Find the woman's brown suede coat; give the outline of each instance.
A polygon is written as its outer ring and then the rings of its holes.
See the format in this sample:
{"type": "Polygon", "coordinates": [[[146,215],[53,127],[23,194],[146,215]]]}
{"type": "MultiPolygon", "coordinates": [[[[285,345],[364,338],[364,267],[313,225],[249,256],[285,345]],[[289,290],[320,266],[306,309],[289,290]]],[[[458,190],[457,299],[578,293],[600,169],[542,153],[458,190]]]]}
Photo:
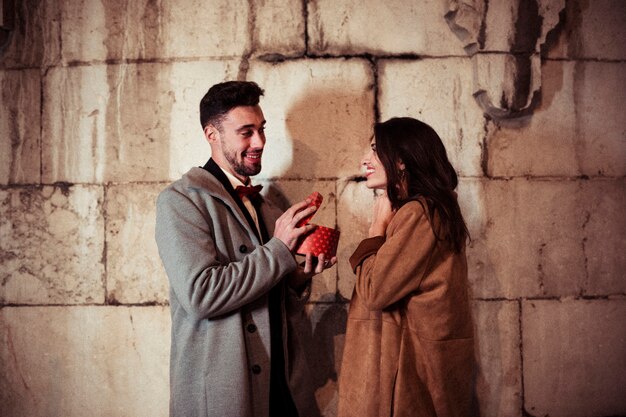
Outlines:
{"type": "Polygon", "coordinates": [[[468,416],[472,414],[472,389],[474,362],[472,321],[467,289],[467,266],[465,253],[455,253],[435,237],[430,219],[420,201],[411,201],[400,208],[391,220],[384,237],[376,237],[363,240],[350,259],[357,276],[349,311],[339,387],[339,417],[398,416],[468,416]]]}

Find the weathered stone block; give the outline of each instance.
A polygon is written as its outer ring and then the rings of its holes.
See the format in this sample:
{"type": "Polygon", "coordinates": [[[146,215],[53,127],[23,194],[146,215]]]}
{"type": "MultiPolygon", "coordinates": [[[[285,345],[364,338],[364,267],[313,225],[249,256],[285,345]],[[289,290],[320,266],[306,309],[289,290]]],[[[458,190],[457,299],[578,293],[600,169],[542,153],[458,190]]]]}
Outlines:
{"type": "Polygon", "coordinates": [[[369,139],[374,116],[372,73],[367,61],[359,59],[333,59],[292,61],[275,64],[254,62],[251,66],[247,79],[256,81],[266,92],[260,103],[267,121],[266,135],[267,139],[264,155],[263,177],[278,177],[296,179],[330,179],[355,175],[358,170],[362,147],[369,139]]]}
{"type": "Polygon", "coordinates": [[[503,0],[496,2],[481,0],[468,2],[460,0],[447,0],[448,10],[445,17],[451,29],[463,43],[466,51],[471,54],[477,51],[522,52],[529,53],[538,52],[545,42],[548,35],[558,24],[560,20],[560,12],[565,8],[565,0],[542,0],[530,2],[523,0],[503,0]]]}
{"type": "MultiPolygon", "coordinates": [[[[374,201],[374,191],[367,188],[364,182],[359,182],[352,180],[342,180],[337,182],[338,196],[337,217],[338,225],[342,233],[338,249],[338,293],[343,299],[350,300],[353,292],[355,280],[355,276],[349,263],[349,258],[362,240],[368,237],[368,232],[371,220],[371,214],[374,201]]],[[[367,149],[364,145],[363,152],[367,149]]]]}
{"type": "Polygon", "coordinates": [[[7,45],[3,45],[0,63],[0,68],[29,68],[59,64],[61,51],[60,34],[60,10],[54,2],[42,0],[23,0],[12,2],[14,13],[12,17],[7,16],[10,10],[7,3],[4,13],[7,20],[12,18],[10,32],[7,45]]]}
{"type": "Polygon", "coordinates": [[[43,178],[45,182],[67,181],[72,182],[98,182],[159,181],[177,178],[192,166],[203,165],[210,155],[200,124],[198,108],[200,100],[211,85],[236,76],[236,68],[231,61],[219,62],[200,62],[171,64],[139,64],[60,68],[50,70],[45,81],[43,127],[43,178]]]}
{"type": "Polygon", "coordinates": [[[254,11],[254,24],[250,34],[253,38],[253,49],[255,55],[301,56],[305,51],[305,6],[300,2],[289,0],[266,0],[268,1],[250,3],[254,11]]]}
{"type": "Polygon", "coordinates": [[[168,161],[167,144],[158,139],[170,137],[169,124],[160,122],[160,115],[170,115],[173,104],[173,97],[167,95],[169,84],[167,67],[157,64],[120,65],[62,68],[51,70],[45,81],[43,136],[43,177],[45,182],[65,181],[74,182],[130,181],[167,178],[168,161]],[[75,111],[66,111],[69,107],[75,111]]]}
{"type": "Polygon", "coordinates": [[[624,143],[624,127],[622,112],[626,104],[626,96],[614,92],[626,90],[626,72],[622,63],[546,61],[542,70],[542,101],[531,117],[501,122],[497,125],[490,125],[487,148],[489,174],[496,176],[569,176],[588,175],[623,176],[626,172],[626,147],[624,143]]]}
{"type": "Polygon", "coordinates": [[[0,266],[0,303],[31,304],[66,304],[99,303],[104,301],[104,223],[102,215],[103,190],[99,187],[58,185],[54,186],[11,188],[0,190],[0,266]]]}
{"type": "Polygon", "coordinates": [[[569,300],[524,301],[522,305],[524,384],[524,407],[529,414],[573,417],[595,415],[622,415],[626,413],[626,397],[623,390],[626,385],[626,335],[623,330],[626,313],[626,301],[622,299],[604,300],[569,300]]]}
{"type": "Polygon", "coordinates": [[[626,294],[626,281],[624,273],[626,266],[626,220],[624,214],[626,210],[626,180],[623,178],[614,180],[582,182],[581,192],[586,211],[584,221],[581,225],[583,232],[583,249],[585,256],[585,264],[587,275],[587,280],[584,291],[585,295],[601,295],[626,294]]]}
{"type": "Polygon", "coordinates": [[[380,88],[379,86],[381,120],[386,120],[392,117],[408,116],[416,118],[432,126],[440,136],[446,147],[449,159],[460,174],[464,176],[475,176],[482,175],[481,163],[482,145],[485,135],[485,121],[481,109],[472,96],[474,83],[472,63],[469,58],[445,58],[443,59],[426,59],[418,61],[381,61],[379,71],[380,88]]]}
{"type": "Polygon", "coordinates": [[[311,325],[311,342],[308,346],[311,372],[317,403],[323,416],[332,417],[336,416],[338,396],[338,376],[342,360],[347,316],[347,304],[308,304],[306,309],[311,325]]]}
{"type": "Polygon", "coordinates": [[[231,57],[243,55],[250,47],[250,6],[243,0],[228,1],[224,0],[214,1],[209,5],[199,0],[187,0],[174,3],[167,2],[163,3],[144,0],[131,2],[123,1],[100,2],[88,0],[82,0],[81,4],[61,2],[62,16],[62,34],[63,56],[65,61],[80,61],[134,59],[149,59],[191,57],[231,57]]]}
{"type": "Polygon", "coordinates": [[[478,370],[476,384],[476,391],[480,415],[485,417],[494,416],[521,416],[522,390],[522,376],[520,346],[519,319],[519,310],[517,302],[502,301],[474,301],[473,311],[475,326],[475,346],[478,370]]]}
{"type": "Polygon", "coordinates": [[[484,180],[476,179],[462,178],[457,189],[459,205],[471,238],[467,246],[466,252],[470,285],[470,293],[471,297],[481,298],[486,297],[490,298],[502,296],[503,291],[496,276],[496,270],[497,260],[491,257],[491,249],[487,241],[487,231],[494,221],[488,215],[486,200],[486,187],[484,180]]]}
{"type": "MultiPolygon", "coordinates": [[[[280,180],[278,181],[263,181],[264,185],[263,194],[275,204],[285,210],[294,204],[303,200],[314,191],[318,191],[323,197],[322,205],[309,223],[334,228],[336,227],[336,194],[334,181],[324,181],[280,180]]],[[[335,301],[337,286],[337,265],[315,276],[312,281],[311,295],[310,302],[323,301],[330,302],[335,301]]],[[[297,262],[305,262],[305,256],[296,255],[297,262]]]]}
{"type": "Polygon", "coordinates": [[[468,266],[473,295],[478,298],[583,295],[604,295],[623,294],[626,289],[623,276],[626,261],[623,252],[616,249],[624,246],[626,227],[622,214],[626,205],[624,198],[624,180],[559,181],[553,180],[536,180],[482,181],[465,179],[459,185],[459,201],[472,237],[468,250],[468,266]]]}
{"type": "Polygon", "coordinates": [[[169,310],[164,307],[66,307],[4,307],[0,311],[0,414],[5,417],[32,416],[108,416],[131,415],[167,416],[169,396],[168,368],[169,360],[169,310]]]}
{"type": "Polygon", "coordinates": [[[320,0],[307,3],[308,9],[309,50],[315,54],[345,55],[364,54],[418,54],[434,56],[464,55],[463,45],[449,28],[444,17],[446,11],[442,2],[435,0],[425,0],[418,3],[395,0],[385,2],[345,0],[320,0]]]}
{"type": "Polygon", "coordinates": [[[40,112],[40,76],[37,70],[23,70],[21,71],[0,71],[0,84],[2,88],[2,101],[0,105],[0,155],[0,184],[35,184],[39,182],[41,165],[40,152],[40,125],[41,121],[40,112]]]}
{"type": "Polygon", "coordinates": [[[586,2],[576,1],[570,1],[566,2],[565,16],[562,27],[554,43],[546,53],[551,58],[622,60],[626,59],[626,49],[619,40],[626,39],[626,8],[621,0],[595,0],[586,2]]]}
{"type": "Polygon", "coordinates": [[[474,186],[470,192],[477,192],[483,194],[472,197],[472,201],[480,204],[482,230],[472,232],[473,240],[468,251],[470,275],[474,296],[478,298],[575,295],[582,292],[586,281],[582,227],[586,214],[580,203],[580,196],[577,182],[551,181],[530,181],[521,179],[508,181],[488,181],[481,187],[474,186]]]}
{"type": "Polygon", "coordinates": [[[154,236],[156,216],[155,203],[158,193],[165,187],[161,184],[128,184],[126,185],[112,185],[107,189],[105,202],[106,224],[107,299],[109,303],[135,304],[142,303],[164,303],[168,301],[168,280],[159,256],[154,236]]]}

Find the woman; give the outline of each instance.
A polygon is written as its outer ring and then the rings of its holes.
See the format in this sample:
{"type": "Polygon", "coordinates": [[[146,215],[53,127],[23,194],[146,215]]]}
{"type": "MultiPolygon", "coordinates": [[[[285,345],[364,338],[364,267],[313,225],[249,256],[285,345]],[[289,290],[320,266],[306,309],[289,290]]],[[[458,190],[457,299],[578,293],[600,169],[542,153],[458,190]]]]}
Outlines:
{"type": "Polygon", "coordinates": [[[472,416],[473,346],[473,330],[468,293],[465,242],[469,235],[456,198],[457,175],[447,158],[444,146],[436,132],[428,125],[412,118],[394,118],[375,125],[371,148],[362,161],[366,169],[367,187],[378,191],[368,238],[360,243],[349,260],[357,277],[349,311],[339,389],[338,417],[357,416],[472,416]]]}

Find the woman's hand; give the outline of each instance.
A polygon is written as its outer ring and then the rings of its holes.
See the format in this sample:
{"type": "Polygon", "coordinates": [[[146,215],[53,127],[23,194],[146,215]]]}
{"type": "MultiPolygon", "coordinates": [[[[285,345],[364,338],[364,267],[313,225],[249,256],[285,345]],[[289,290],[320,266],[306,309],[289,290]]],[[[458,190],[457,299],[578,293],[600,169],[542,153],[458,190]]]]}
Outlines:
{"type": "Polygon", "coordinates": [[[368,235],[369,237],[384,236],[388,225],[393,217],[394,213],[392,209],[391,204],[386,192],[383,192],[375,198],[373,209],[373,216],[368,235]]]}
{"type": "Polygon", "coordinates": [[[310,224],[300,227],[296,227],[297,223],[302,219],[313,213],[317,210],[316,206],[305,208],[312,202],[308,199],[291,206],[285,213],[276,220],[275,224],[275,228],[273,236],[280,240],[293,252],[297,242],[300,237],[314,229],[316,227],[310,224]]]}

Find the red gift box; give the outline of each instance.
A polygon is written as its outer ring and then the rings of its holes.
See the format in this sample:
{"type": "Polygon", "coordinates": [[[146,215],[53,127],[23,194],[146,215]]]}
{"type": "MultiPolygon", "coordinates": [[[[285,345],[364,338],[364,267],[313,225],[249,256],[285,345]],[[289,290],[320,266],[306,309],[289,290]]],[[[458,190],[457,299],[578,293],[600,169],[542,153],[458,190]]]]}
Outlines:
{"type": "MultiPolygon", "coordinates": [[[[337,248],[340,232],[335,229],[323,226],[316,225],[315,229],[304,236],[295,252],[300,255],[305,255],[310,253],[317,258],[323,252],[328,260],[336,255],[337,248]]],[[[314,192],[309,197],[312,201],[310,205],[320,207],[322,202],[323,198],[318,192],[314,192]]],[[[313,214],[297,223],[299,227],[308,224],[313,216],[313,214]]]]}
{"type": "Polygon", "coordinates": [[[317,257],[323,252],[328,260],[329,259],[336,255],[337,247],[340,233],[338,230],[318,225],[313,231],[306,235],[296,250],[296,254],[305,255],[310,252],[313,256],[317,257]]]}

